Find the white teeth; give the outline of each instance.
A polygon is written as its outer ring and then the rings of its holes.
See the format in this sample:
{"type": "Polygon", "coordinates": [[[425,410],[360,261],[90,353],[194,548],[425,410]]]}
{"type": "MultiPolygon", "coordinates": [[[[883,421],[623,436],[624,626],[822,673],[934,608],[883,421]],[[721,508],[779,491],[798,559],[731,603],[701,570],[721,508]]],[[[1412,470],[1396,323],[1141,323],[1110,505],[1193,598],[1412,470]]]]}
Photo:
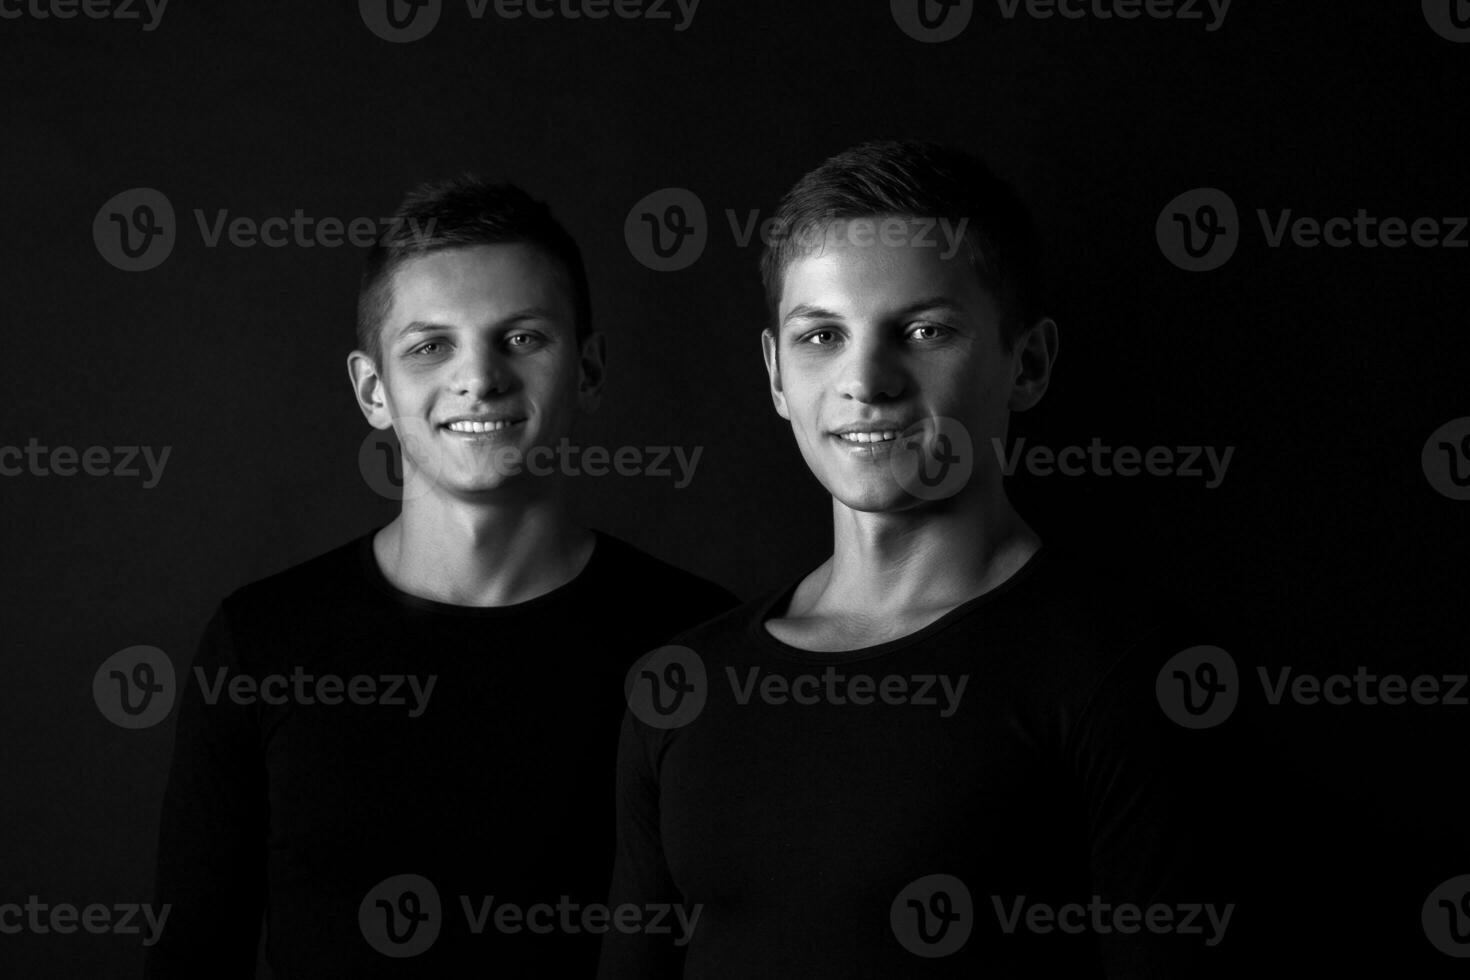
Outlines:
{"type": "Polygon", "coordinates": [[[841,439],[852,443],[871,443],[887,441],[895,439],[898,434],[897,429],[871,432],[851,432],[839,434],[841,439]]]}
{"type": "Polygon", "coordinates": [[[507,428],[516,423],[509,421],[501,421],[480,422],[464,420],[450,423],[448,427],[453,431],[465,433],[483,433],[507,428]]]}

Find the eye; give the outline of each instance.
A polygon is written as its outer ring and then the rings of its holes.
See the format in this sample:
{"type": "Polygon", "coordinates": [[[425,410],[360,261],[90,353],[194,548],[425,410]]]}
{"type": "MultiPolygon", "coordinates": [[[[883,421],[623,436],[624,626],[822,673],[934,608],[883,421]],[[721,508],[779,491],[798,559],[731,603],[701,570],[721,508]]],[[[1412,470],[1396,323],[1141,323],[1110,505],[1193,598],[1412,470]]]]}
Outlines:
{"type": "Polygon", "coordinates": [[[837,340],[838,336],[837,331],[826,328],[822,328],[813,331],[802,337],[799,343],[808,344],[815,346],[828,346],[837,340]]]}
{"type": "Polygon", "coordinates": [[[908,330],[907,334],[910,338],[924,342],[932,342],[940,340],[953,332],[951,328],[941,324],[930,322],[920,322],[915,324],[908,330]]]}
{"type": "Polygon", "coordinates": [[[528,332],[519,332],[508,336],[505,341],[507,347],[514,349],[527,349],[539,344],[542,339],[539,334],[528,332]]]}
{"type": "Polygon", "coordinates": [[[441,341],[428,341],[412,349],[408,352],[410,356],[432,356],[441,352],[446,345],[441,341]]]}

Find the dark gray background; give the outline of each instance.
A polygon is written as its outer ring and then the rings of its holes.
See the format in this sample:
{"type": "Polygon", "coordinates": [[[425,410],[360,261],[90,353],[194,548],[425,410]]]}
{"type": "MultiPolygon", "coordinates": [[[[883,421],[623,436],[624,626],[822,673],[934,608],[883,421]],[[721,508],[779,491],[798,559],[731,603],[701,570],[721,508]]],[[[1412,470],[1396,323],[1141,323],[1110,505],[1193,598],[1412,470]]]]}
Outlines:
{"type": "MultiPolygon", "coordinates": [[[[1182,588],[1215,613],[1217,641],[1252,675],[1239,721],[1257,725],[1265,750],[1226,791],[1245,813],[1232,842],[1261,860],[1248,872],[1263,899],[1232,926],[1304,964],[1410,964],[1418,976],[1446,975],[1460,963],[1432,950],[1419,926],[1419,905],[1437,883],[1470,870],[1463,825],[1465,707],[1265,707],[1253,676],[1256,662],[1316,672],[1464,672],[1466,505],[1434,492],[1419,466],[1423,443],[1440,424],[1466,414],[1467,250],[1266,247],[1254,209],[1310,215],[1465,216],[1463,115],[1470,49],[1431,32],[1419,4],[1234,3],[1221,30],[1174,20],[1005,20],[989,1],[957,40],[920,44],[897,28],[886,1],[703,0],[687,32],[666,21],[473,20],[453,1],[429,38],[393,45],[371,34],[353,3],[175,4],[151,33],[134,21],[0,19],[0,75],[4,88],[1,444],[172,446],[161,484],[114,478],[3,477],[4,818],[0,902],[146,901],[172,726],[125,732],[101,717],[89,693],[97,665],[120,648],[150,643],[185,665],[213,603],[234,587],[322,552],[393,517],[357,472],[357,450],[367,432],[345,380],[360,250],[202,246],[191,212],[352,217],[387,215],[410,184],[470,168],[508,178],[545,197],[582,243],[611,360],[605,408],[581,433],[588,444],[704,446],[695,482],[610,477],[579,484],[584,519],[751,597],[820,562],[831,532],[827,502],[770,405],[759,355],[758,247],[736,247],[724,210],[768,212],[798,175],[852,142],[882,136],[937,137],[978,151],[1031,202],[1048,241],[1063,348],[1051,394],[1015,428],[1034,442],[1236,446],[1227,480],[1017,477],[1012,497],[1049,539],[1112,548],[1112,561],[1182,588]],[[1238,252],[1218,271],[1188,274],[1164,260],[1153,227],[1168,200],[1201,185],[1227,190],[1246,225],[1238,252]],[[710,213],[710,245],[690,269],[659,274],[634,261],[622,233],[633,202],[668,185],[695,190],[710,213]],[[179,242],[156,270],[127,274],[104,262],[91,240],[94,215],[113,194],[139,185],[163,191],[179,215],[179,242]]],[[[0,972],[17,976],[136,976],[135,938],[0,935],[0,972]]]]}

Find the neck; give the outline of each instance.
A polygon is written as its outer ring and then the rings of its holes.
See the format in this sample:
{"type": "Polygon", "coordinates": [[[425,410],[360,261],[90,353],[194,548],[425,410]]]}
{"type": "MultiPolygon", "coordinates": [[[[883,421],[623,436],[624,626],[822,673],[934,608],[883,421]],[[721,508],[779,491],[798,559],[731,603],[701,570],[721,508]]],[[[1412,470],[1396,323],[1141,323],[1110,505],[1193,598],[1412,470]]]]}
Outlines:
{"type": "Polygon", "coordinates": [[[992,494],[968,493],[921,508],[895,513],[878,514],[855,511],[834,500],[834,552],[826,567],[817,604],[831,610],[872,616],[931,607],[947,608],[994,588],[1013,574],[1041,547],[1040,538],[1013,508],[998,487],[992,494]]]}
{"type": "Polygon", "coordinates": [[[553,590],[576,577],[589,559],[596,537],[570,520],[560,494],[532,500],[469,503],[432,492],[404,502],[400,516],[378,533],[373,544],[380,566],[388,580],[401,591],[442,602],[468,606],[502,606],[526,601],[553,590]]]}

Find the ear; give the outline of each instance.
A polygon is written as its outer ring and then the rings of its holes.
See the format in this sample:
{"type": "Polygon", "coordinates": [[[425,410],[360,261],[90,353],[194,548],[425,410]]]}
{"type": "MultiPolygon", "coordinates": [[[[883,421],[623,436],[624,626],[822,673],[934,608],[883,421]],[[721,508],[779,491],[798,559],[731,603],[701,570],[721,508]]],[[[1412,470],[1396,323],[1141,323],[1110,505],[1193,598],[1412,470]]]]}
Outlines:
{"type": "Polygon", "coordinates": [[[1012,352],[1012,374],[1014,381],[1008,404],[1011,411],[1025,411],[1040,402],[1047,389],[1058,352],[1059,337],[1056,322],[1050,318],[1042,318],[1031,325],[1017,341],[1012,352]]]}
{"type": "Polygon", "coordinates": [[[581,342],[579,354],[579,376],[578,397],[580,409],[587,414],[595,413],[600,405],[605,377],[605,335],[599,331],[593,331],[581,342]]]}
{"type": "Polygon", "coordinates": [[[367,353],[355,349],[347,357],[347,368],[358,406],[371,426],[381,430],[390,428],[392,423],[391,411],[386,403],[384,386],[378,366],[367,353]]]}
{"type": "Polygon", "coordinates": [[[778,340],[774,330],[768,327],[761,332],[761,343],[763,356],[768,375],[772,400],[777,413],[783,418],[789,420],[790,416],[782,386],[778,354],[778,340]]]}

